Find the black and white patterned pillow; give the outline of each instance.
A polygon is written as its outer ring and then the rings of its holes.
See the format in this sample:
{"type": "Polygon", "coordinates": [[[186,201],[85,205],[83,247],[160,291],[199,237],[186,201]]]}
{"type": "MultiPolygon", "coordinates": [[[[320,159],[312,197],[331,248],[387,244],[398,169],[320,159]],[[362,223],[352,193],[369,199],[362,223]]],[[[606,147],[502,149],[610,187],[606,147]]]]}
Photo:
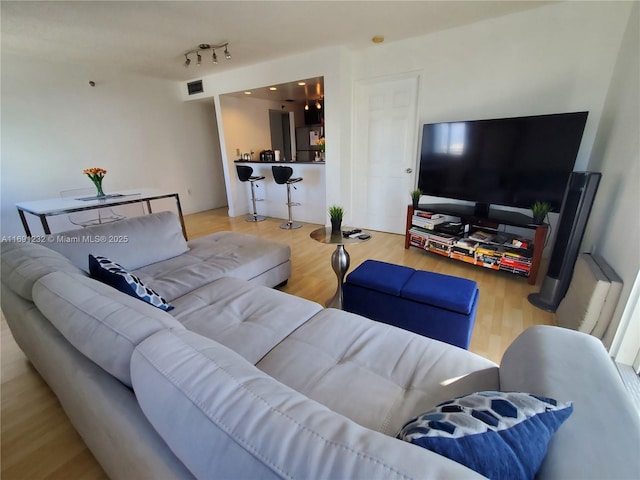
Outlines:
{"type": "Polygon", "coordinates": [[[165,311],[171,311],[174,307],[155,291],[147,286],[136,276],[130,273],[118,264],[105,257],[89,255],[89,269],[91,277],[113,287],[122,292],[146,302],[165,311]]]}

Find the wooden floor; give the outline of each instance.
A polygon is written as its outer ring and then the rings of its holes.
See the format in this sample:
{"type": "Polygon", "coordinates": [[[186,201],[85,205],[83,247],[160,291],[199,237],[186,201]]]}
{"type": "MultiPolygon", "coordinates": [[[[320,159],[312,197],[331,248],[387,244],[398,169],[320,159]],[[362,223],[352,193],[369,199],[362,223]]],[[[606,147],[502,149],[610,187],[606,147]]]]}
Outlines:
{"type": "MultiPolygon", "coordinates": [[[[67,419],[56,398],[29,363],[15,343],[3,317],[1,334],[1,480],[72,479],[102,479],[105,475],[67,419]]],[[[404,249],[404,236],[373,232],[372,239],[365,243],[348,247],[352,269],[367,259],[374,259],[472,279],[478,282],[480,290],[479,306],[470,350],[499,363],[505,349],[520,332],[531,325],[555,323],[554,315],[538,309],[528,303],[527,294],[539,290],[539,286],[529,286],[526,280],[506,273],[493,271],[427,253],[416,248],[404,249]]],[[[309,233],[320,225],[305,224],[299,229],[291,231],[279,229],[282,220],[271,219],[258,223],[245,222],[244,217],[228,218],[226,208],[186,216],[187,231],[191,239],[219,230],[229,230],[257,235],[290,244],[292,252],[292,273],[287,285],[281,288],[285,292],[324,304],[335,292],[336,278],[330,264],[330,257],[335,247],[318,243],[310,238],[309,233]]],[[[544,270],[538,280],[538,285],[543,277],[544,270]]]]}

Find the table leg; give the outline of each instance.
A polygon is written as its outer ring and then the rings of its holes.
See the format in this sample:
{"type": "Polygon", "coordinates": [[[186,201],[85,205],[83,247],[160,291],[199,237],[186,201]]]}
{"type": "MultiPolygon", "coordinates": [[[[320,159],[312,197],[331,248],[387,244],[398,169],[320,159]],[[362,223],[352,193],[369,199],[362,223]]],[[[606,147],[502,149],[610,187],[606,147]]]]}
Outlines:
{"type": "Polygon", "coordinates": [[[48,224],[46,215],[39,215],[43,229],[45,234],[51,234],[51,232],[48,224]]]}
{"type": "Polygon", "coordinates": [[[24,211],[19,208],[18,209],[18,213],[27,237],[31,237],[31,232],[27,221],[25,216],[24,211]]]}
{"type": "Polygon", "coordinates": [[[182,229],[183,235],[185,239],[186,241],[187,239],[188,241],[186,228],[179,198],[179,195],[176,193],[175,195],[176,205],[182,229]]]}
{"type": "Polygon", "coordinates": [[[335,250],[332,255],[331,260],[331,264],[337,278],[338,283],[335,295],[326,302],[326,307],[342,309],[343,303],[343,285],[344,277],[350,266],[350,257],[344,246],[345,245],[337,245],[335,250]]]}

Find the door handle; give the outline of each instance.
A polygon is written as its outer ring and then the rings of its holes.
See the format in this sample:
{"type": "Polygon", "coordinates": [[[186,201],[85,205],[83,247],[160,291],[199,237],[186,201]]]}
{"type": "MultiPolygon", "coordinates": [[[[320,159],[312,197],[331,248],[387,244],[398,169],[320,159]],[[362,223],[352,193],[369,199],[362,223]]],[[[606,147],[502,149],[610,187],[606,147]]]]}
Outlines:
{"type": "Polygon", "coordinates": [[[408,168],[404,171],[408,174],[411,174],[413,170],[411,169],[413,168],[408,168]]]}

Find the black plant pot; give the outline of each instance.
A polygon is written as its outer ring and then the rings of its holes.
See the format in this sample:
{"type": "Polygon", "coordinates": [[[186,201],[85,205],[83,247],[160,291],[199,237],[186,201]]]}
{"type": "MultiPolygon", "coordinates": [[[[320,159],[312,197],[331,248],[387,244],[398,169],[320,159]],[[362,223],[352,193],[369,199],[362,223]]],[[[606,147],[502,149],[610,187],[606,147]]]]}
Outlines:
{"type": "Polygon", "coordinates": [[[413,207],[414,210],[418,209],[419,203],[419,199],[412,199],[412,203],[413,207]]]}
{"type": "Polygon", "coordinates": [[[341,231],[341,227],[342,219],[331,219],[331,223],[332,233],[340,233],[341,231]]]}
{"type": "Polygon", "coordinates": [[[541,225],[544,223],[546,216],[546,214],[542,215],[534,215],[533,218],[533,223],[537,225],[541,225]]]}

